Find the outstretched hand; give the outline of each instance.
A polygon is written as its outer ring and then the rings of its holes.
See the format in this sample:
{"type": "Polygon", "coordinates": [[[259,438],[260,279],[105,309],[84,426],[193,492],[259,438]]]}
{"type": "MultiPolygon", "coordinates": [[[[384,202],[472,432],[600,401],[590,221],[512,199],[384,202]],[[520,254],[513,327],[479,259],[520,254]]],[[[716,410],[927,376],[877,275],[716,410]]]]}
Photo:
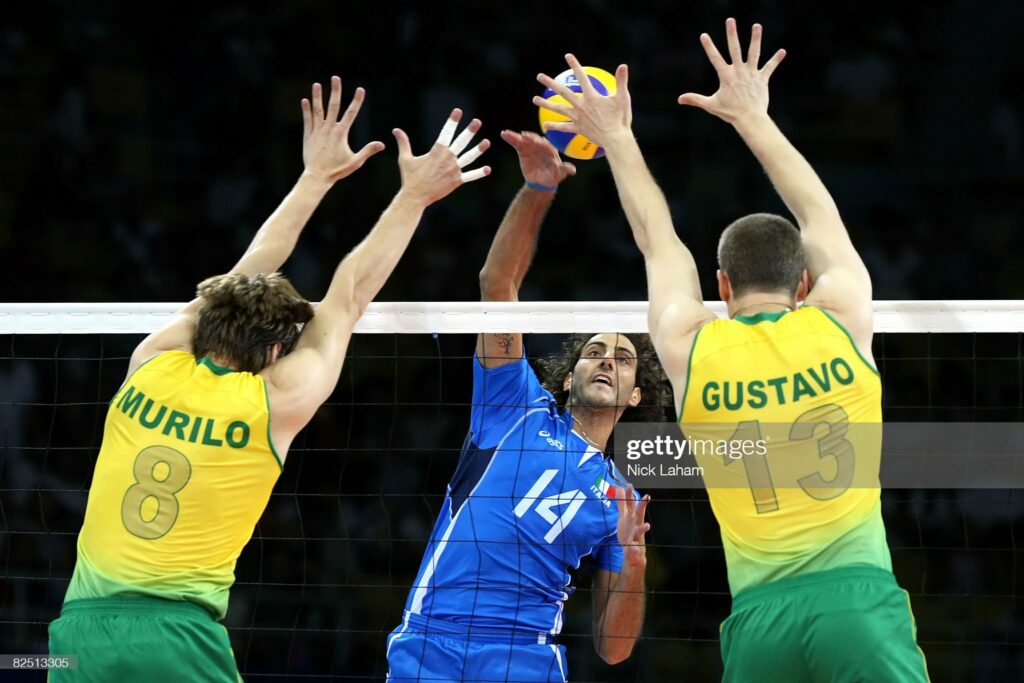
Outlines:
{"type": "Polygon", "coordinates": [[[533,104],[568,117],[571,121],[546,123],[546,129],[581,134],[599,146],[606,147],[617,137],[632,136],[631,129],[632,115],[628,85],[628,67],[620,64],[615,73],[616,83],[615,95],[603,96],[596,90],[577,59],[571,54],[566,54],[565,58],[581,86],[581,93],[576,93],[545,74],[538,74],[537,80],[567,100],[571,105],[558,104],[537,96],[533,97],[533,104]]]}
{"type": "Polygon", "coordinates": [[[576,168],[571,162],[564,162],[555,147],[545,138],[533,132],[518,133],[510,130],[503,130],[500,137],[516,150],[524,179],[528,182],[549,187],[557,187],[565,178],[576,174],[576,168]]]}
{"type": "Polygon", "coordinates": [[[331,91],[326,113],[323,107],[322,86],[314,82],[310,101],[304,98],[301,102],[304,124],[303,147],[303,159],[306,171],[331,182],[335,182],[358,170],[368,158],[384,149],[384,143],[377,141],[370,142],[357,152],[353,152],[349,146],[348,135],[365,97],[364,88],[357,88],[351,102],[339,122],[338,118],[341,102],[341,79],[337,76],[331,76],[331,91]]]}
{"type": "Polygon", "coordinates": [[[458,137],[454,137],[463,113],[460,109],[454,109],[442,129],[437,140],[428,153],[418,156],[413,155],[409,138],[403,130],[397,128],[393,130],[399,149],[399,164],[402,181],[402,191],[428,204],[436,202],[449,194],[464,183],[472,182],[490,174],[491,169],[488,165],[464,173],[462,169],[472,163],[490,147],[490,141],[485,139],[465,153],[462,153],[482,126],[480,119],[473,119],[458,137]]]}
{"type": "Polygon", "coordinates": [[[633,566],[640,566],[646,564],[646,548],[645,535],[650,529],[652,525],[644,520],[647,507],[651,499],[649,495],[645,495],[638,503],[636,499],[634,487],[630,485],[624,490],[620,488],[616,490],[615,500],[618,508],[617,536],[624,553],[624,562],[633,566]]]}
{"type": "Polygon", "coordinates": [[[768,83],[772,74],[786,54],[785,50],[779,49],[762,67],[758,69],[763,28],[760,24],[753,24],[747,59],[743,58],[735,19],[729,18],[726,22],[727,42],[732,63],[726,63],[708,33],[701,34],[700,39],[710,62],[717,72],[720,81],[718,90],[710,97],[692,93],[685,93],[678,98],[679,104],[698,107],[732,124],[747,114],[766,114],[769,98],[768,83]]]}

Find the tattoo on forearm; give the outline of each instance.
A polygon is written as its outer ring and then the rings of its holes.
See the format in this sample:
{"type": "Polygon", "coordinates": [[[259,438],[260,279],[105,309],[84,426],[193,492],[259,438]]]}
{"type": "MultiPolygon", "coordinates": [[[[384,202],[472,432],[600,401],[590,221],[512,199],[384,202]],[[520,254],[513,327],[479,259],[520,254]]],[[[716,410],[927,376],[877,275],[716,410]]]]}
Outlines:
{"type": "Polygon", "coordinates": [[[506,355],[510,353],[513,343],[513,334],[499,334],[495,335],[499,344],[506,355]]]}

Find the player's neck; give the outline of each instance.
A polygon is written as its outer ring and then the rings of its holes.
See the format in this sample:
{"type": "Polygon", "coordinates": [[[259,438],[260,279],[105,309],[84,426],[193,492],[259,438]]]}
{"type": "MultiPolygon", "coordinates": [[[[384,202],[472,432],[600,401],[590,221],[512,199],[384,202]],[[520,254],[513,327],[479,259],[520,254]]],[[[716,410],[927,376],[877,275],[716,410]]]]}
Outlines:
{"type": "Polygon", "coordinates": [[[618,419],[619,410],[615,408],[598,408],[576,407],[568,405],[573,421],[573,430],[589,443],[602,452],[606,451],[607,442],[618,419]]]}
{"type": "Polygon", "coordinates": [[[238,364],[232,360],[218,355],[208,355],[207,357],[211,362],[220,367],[229,369],[234,371],[238,371],[238,364]]]}
{"type": "Polygon", "coordinates": [[[734,318],[738,316],[749,316],[761,313],[771,313],[793,311],[796,307],[796,301],[784,294],[778,293],[758,293],[747,294],[731,299],[727,305],[729,317],[734,318]]]}

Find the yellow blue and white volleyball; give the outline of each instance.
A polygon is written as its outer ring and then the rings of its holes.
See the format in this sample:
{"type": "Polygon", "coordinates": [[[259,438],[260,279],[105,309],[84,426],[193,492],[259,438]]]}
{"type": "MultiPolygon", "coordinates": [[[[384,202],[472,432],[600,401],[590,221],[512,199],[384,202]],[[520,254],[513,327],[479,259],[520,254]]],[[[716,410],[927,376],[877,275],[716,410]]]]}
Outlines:
{"type": "MultiPolygon", "coordinates": [[[[569,118],[544,108],[539,108],[539,116],[541,127],[547,138],[560,152],[571,158],[584,160],[603,157],[605,153],[601,147],[579,134],[545,129],[545,124],[550,122],[569,121],[569,118]]],[[[616,81],[613,74],[596,67],[582,67],[594,88],[599,94],[605,96],[614,95],[616,91],[616,81]]],[[[558,75],[554,80],[558,83],[577,93],[582,92],[582,87],[571,68],[558,75]]],[[[550,88],[546,88],[542,96],[546,100],[553,103],[572,106],[570,102],[550,88]]]]}

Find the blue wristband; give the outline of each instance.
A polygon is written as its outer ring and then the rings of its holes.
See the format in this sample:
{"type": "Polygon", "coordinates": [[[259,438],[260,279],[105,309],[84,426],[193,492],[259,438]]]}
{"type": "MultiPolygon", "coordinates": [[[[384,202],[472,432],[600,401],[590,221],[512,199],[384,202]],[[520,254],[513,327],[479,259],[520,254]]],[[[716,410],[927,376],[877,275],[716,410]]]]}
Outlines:
{"type": "Polygon", "coordinates": [[[526,180],[525,182],[526,186],[532,189],[549,192],[555,192],[558,188],[558,186],[547,186],[542,184],[536,183],[526,180]]]}

